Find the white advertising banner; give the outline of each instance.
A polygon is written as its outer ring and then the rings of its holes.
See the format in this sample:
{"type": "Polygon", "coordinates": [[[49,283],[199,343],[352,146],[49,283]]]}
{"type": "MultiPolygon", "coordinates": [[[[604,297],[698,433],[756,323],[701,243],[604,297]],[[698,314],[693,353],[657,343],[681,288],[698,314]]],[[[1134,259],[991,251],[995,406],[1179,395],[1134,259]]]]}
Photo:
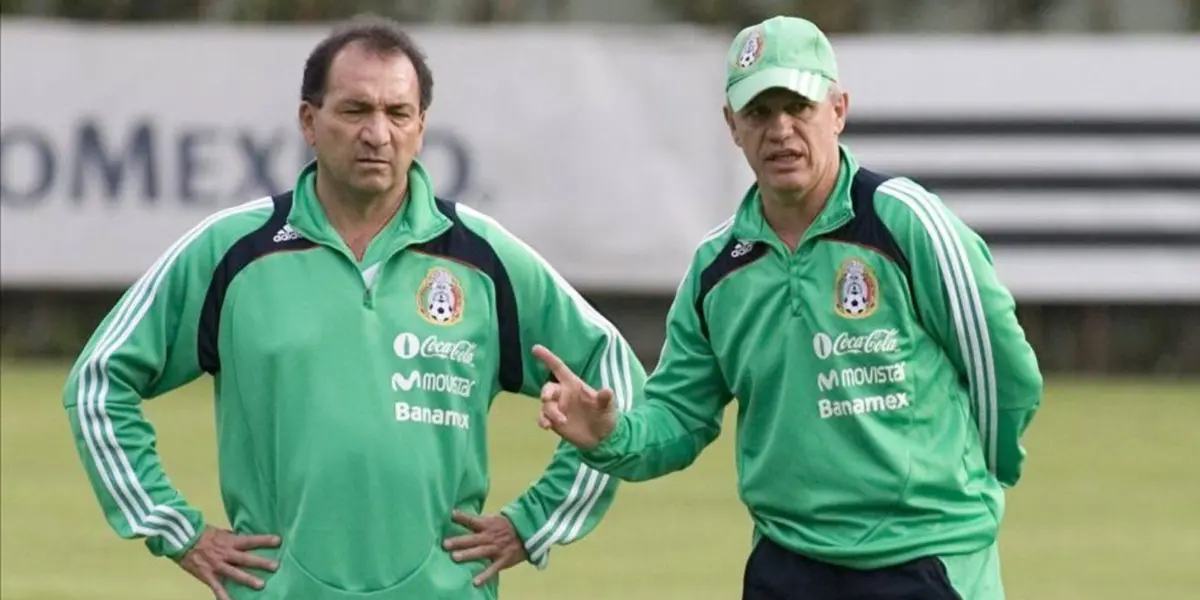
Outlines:
{"type": "MultiPolygon", "coordinates": [[[[1021,299],[1200,300],[1200,77],[1182,75],[1200,61],[1200,41],[1181,38],[949,38],[941,40],[875,37],[834,40],[852,107],[847,143],[871,169],[916,177],[938,191],[958,214],[988,238],[1003,278],[1021,299]]],[[[129,284],[177,237],[214,210],[287,189],[309,156],[295,124],[303,60],[325,29],[286,27],[100,27],[6,19],[0,25],[0,271],[4,287],[109,287],[129,284]]],[[[511,29],[414,29],[435,73],[434,98],[424,153],[440,195],[488,212],[544,254],[571,282],[588,291],[671,293],[703,234],[732,214],[750,178],[720,116],[725,36],[688,28],[616,29],[522,27],[511,29]]]]}

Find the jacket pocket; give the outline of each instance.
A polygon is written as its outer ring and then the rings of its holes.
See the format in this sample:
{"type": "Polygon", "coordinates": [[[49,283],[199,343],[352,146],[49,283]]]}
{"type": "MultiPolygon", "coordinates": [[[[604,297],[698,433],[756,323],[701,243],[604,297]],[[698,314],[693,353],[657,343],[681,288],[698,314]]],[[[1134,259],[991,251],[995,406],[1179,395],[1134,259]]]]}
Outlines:
{"type": "Polygon", "coordinates": [[[467,566],[455,563],[439,545],[434,545],[421,563],[410,568],[402,579],[381,587],[367,588],[350,581],[329,581],[319,576],[298,560],[288,547],[281,552],[279,570],[270,577],[261,592],[239,586],[229,591],[235,600],[399,600],[413,598],[436,600],[453,598],[466,600],[490,598],[488,589],[475,589],[472,583],[473,574],[467,566]]]}

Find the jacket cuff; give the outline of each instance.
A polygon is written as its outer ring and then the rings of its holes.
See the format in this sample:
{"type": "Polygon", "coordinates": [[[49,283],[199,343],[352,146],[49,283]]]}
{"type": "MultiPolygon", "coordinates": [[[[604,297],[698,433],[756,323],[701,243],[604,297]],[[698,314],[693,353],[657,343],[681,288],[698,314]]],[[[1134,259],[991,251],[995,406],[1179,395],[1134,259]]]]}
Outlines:
{"type": "Polygon", "coordinates": [[[605,463],[621,458],[622,454],[621,448],[626,445],[629,434],[629,426],[626,416],[623,412],[618,417],[614,429],[596,447],[589,450],[581,451],[581,459],[589,465],[602,471],[605,463]]]}
{"type": "Polygon", "coordinates": [[[517,535],[525,548],[528,560],[532,564],[539,570],[544,570],[548,564],[549,549],[534,560],[533,551],[529,546],[528,542],[536,533],[545,520],[536,506],[530,506],[536,504],[529,498],[527,493],[505,507],[500,511],[513,525],[517,535]]]}
{"type": "Polygon", "coordinates": [[[176,562],[180,561],[198,542],[205,527],[204,519],[197,514],[188,520],[194,531],[193,535],[187,539],[181,548],[177,548],[168,543],[162,536],[156,536],[145,539],[145,544],[150,553],[155,556],[168,558],[176,562]]]}

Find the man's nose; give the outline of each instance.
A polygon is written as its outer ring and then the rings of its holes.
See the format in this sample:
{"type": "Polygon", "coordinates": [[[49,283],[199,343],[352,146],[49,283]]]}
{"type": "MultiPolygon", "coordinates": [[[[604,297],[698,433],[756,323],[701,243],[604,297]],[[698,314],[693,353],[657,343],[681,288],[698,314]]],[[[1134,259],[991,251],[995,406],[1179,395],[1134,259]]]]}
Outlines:
{"type": "Polygon", "coordinates": [[[781,141],[786,139],[792,132],[792,126],[787,114],[781,110],[772,114],[767,124],[767,132],[768,138],[772,141],[781,141]]]}
{"type": "Polygon", "coordinates": [[[386,116],[378,113],[374,113],[363,126],[360,132],[360,137],[362,141],[374,147],[385,146],[390,140],[390,132],[386,116]]]}

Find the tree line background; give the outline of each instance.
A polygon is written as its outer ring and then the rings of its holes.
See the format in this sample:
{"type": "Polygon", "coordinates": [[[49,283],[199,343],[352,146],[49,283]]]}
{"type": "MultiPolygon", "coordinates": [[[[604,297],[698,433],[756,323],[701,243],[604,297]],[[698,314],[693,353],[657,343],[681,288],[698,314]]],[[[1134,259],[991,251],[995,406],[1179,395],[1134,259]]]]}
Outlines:
{"type": "Polygon", "coordinates": [[[905,32],[948,30],[960,32],[1090,31],[1094,32],[1149,31],[1200,32],[1200,0],[0,0],[0,13],[84,20],[123,21],[192,21],[197,20],[275,22],[328,21],[369,11],[412,22],[488,23],[546,21],[685,22],[726,27],[741,27],[770,15],[784,13],[806,15],[833,33],[905,32]]]}

